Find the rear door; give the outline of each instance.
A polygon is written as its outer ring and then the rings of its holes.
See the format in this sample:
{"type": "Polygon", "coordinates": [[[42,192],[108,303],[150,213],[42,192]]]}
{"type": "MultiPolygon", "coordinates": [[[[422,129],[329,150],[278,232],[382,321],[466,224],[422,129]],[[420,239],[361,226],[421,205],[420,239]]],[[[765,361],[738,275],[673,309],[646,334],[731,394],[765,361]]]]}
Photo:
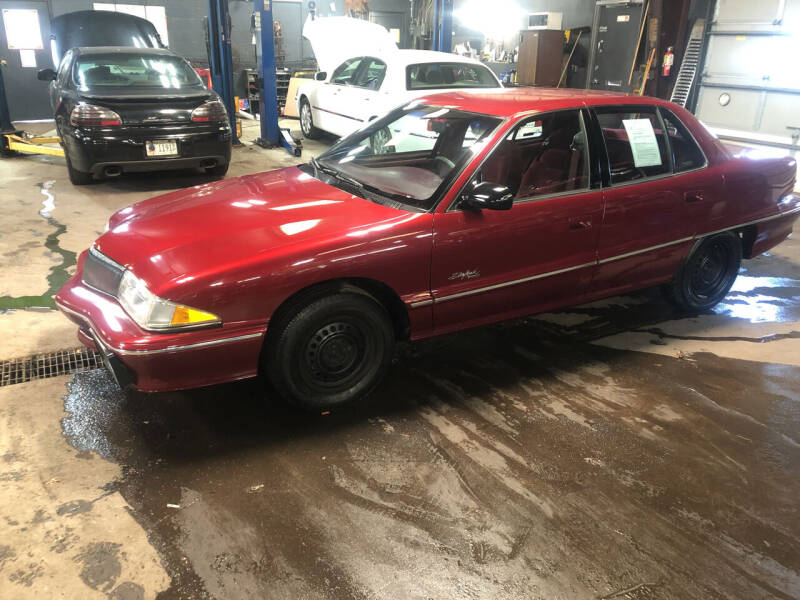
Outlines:
{"type": "Polygon", "coordinates": [[[693,243],[694,228],[688,207],[696,195],[709,197],[714,190],[704,188],[692,174],[673,176],[674,165],[665,125],[655,106],[596,107],[593,133],[601,137],[606,152],[608,181],[603,193],[605,206],[598,246],[598,263],[590,292],[610,295],[661,283],[671,278],[693,243]]]}
{"type": "Polygon", "coordinates": [[[48,83],[37,80],[37,70],[45,68],[54,68],[50,53],[50,21],[47,1],[0,0],[0,61],[3,61],[2,73],[12,121],[43,119],[52,118],[53,114],[49,104],[48,83]]]}
{"type": "Polygon", "coordinates": [[[590,282],[594,267],[598,232],[602,217],[603,195],[598,182],[590,179],[588,154],[581,110],[569,110],[534,116],[520,123],[497,146],[476,172],[473,181],[490,182],[507,186],[515,195],[514,205],[508,211],[476,210],[457,205],[435,215],[431,283],[434,300],[435,329],[439,333],[535,312],[580,301],[590,282]]]}

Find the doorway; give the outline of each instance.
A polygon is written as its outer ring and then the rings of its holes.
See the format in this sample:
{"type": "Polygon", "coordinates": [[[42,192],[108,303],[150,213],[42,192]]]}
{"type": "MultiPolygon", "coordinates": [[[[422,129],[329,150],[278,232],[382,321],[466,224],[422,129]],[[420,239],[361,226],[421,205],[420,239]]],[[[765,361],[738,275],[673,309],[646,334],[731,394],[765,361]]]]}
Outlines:
{"type": "Polygon", "coordinates": [[[2,72],[12,121],[47,119],[53,116],[49,101],[48,83],[37,80],[38,69],[53,67],[50,50],[50,17],[47,2],[15,0],[11,1],[0,0],[0,59],[3,63],[2,72]]]}

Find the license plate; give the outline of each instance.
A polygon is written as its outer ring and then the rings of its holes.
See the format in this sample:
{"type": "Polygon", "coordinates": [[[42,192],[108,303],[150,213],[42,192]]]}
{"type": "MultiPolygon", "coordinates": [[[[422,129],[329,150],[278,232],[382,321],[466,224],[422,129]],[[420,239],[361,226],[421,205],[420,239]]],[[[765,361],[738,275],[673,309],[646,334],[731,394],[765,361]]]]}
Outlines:
{"type": "Polygon", "coordinates": [[[177,141],[161,140],[157,140],[153,141],[145,141],[146,156],[150,157],[173,156],[178,154],[177,141]]]}

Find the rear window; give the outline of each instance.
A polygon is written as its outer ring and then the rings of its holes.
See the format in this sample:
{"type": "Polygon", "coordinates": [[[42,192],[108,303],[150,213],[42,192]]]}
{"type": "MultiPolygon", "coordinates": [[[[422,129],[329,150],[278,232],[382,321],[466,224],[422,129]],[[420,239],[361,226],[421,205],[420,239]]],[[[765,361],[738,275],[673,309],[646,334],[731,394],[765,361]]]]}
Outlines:
{"type": "Polygon", "coordinates": [[[686,127],[674,114],[667,110],[662,108],[662,113],[673,153],[673,160],[676,173],[702,168],[706,162],[705,156],[686,127]]]}
{"type": "Polygon", "coordinates": [[[203,87],[203,83],[197,74],[185,60],[173,56],[143,55],[123,53],[79,56],[73,68],[73,79],[77,87],[83,91],[111,88],[143,88],[174,89],[203,87]]]}
{"type": "Polygon", "coordinates": [[[462,63],[425,63],[407,66],[407,89],[414,90],[458,88],[496,88],[501,86],[488,68],[482,65],[478,65],[462,63]]]}

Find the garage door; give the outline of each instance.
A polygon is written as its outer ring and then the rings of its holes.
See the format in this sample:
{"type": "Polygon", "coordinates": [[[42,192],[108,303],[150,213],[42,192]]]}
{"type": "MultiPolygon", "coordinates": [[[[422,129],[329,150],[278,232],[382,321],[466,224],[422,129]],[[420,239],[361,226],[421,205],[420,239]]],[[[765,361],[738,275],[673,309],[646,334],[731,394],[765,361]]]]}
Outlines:
{"type": "Polygon", "coordinates": [[[698,95],[696,113],[720,138],[794,150],[800,149],[800,35],[800,0],[718,0],[713,24],[710,30],[705,65],[698,95]]]}

